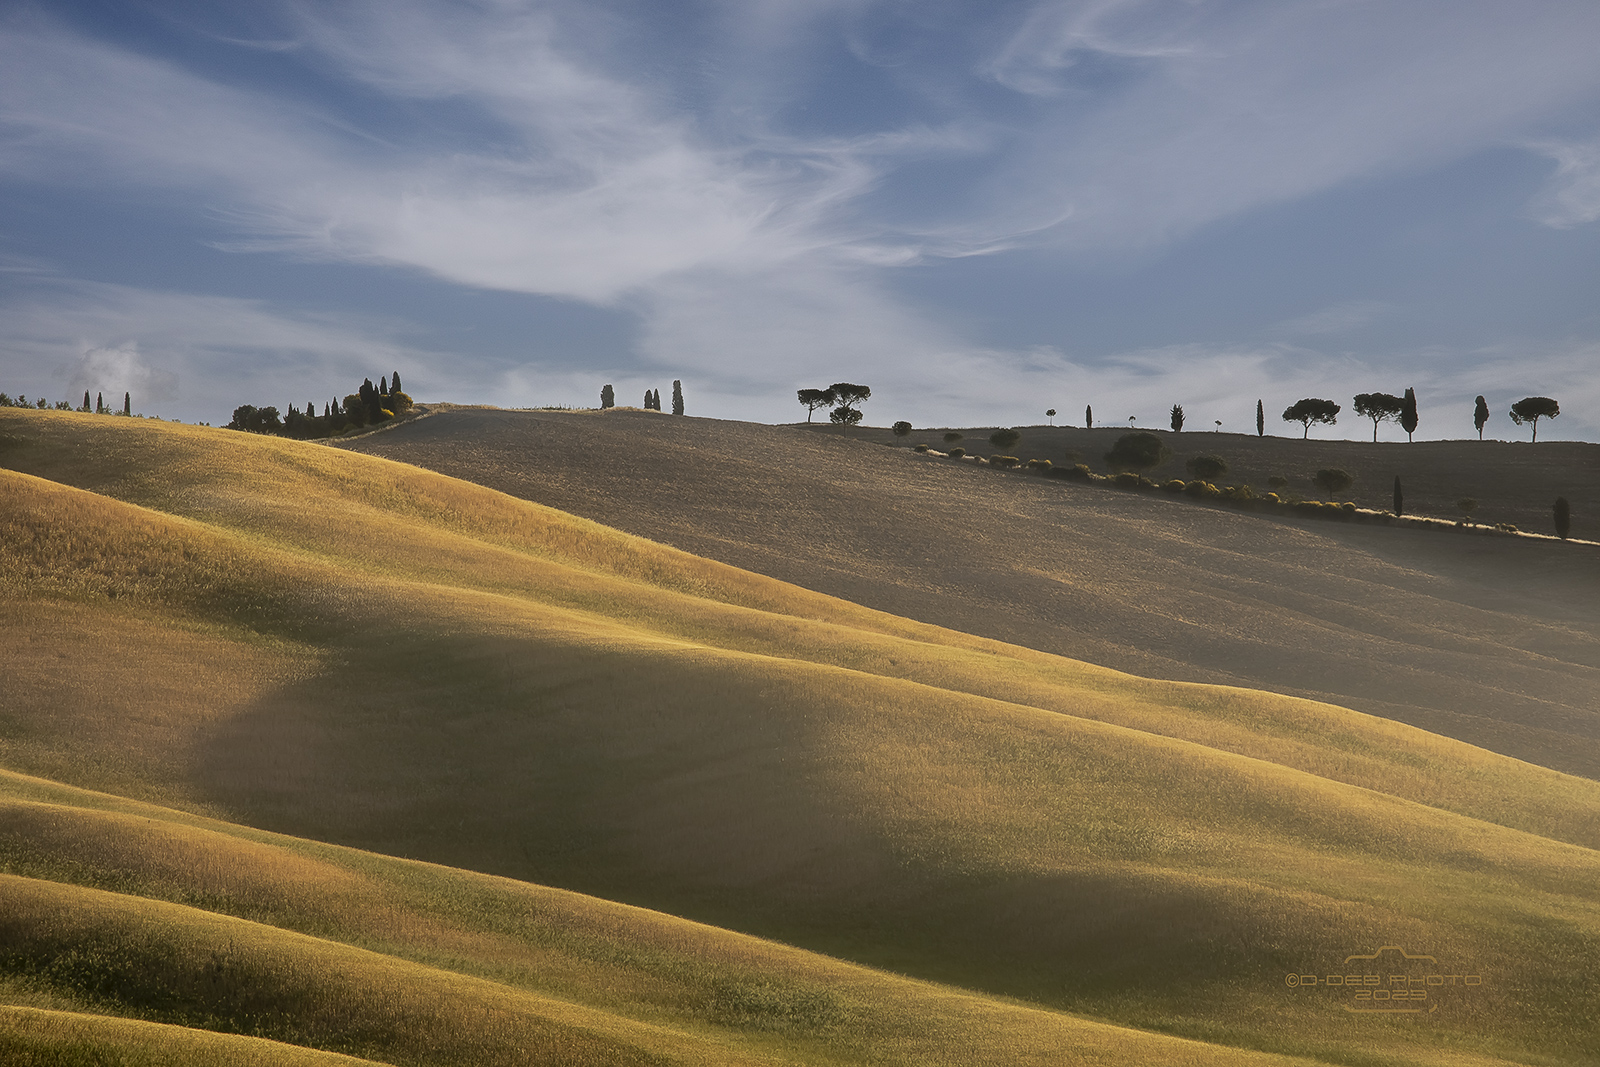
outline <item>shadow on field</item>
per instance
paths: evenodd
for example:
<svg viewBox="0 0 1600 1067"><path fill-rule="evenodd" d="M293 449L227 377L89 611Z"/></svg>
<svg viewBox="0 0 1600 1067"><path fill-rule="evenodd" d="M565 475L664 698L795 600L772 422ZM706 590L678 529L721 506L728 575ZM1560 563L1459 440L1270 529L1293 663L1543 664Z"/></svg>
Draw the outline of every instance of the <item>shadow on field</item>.
<svg viewBox="0 0 1600 1067"><path fill-rule="evenodd" d="M1181 501L992 471L856 439L886 430L843 433L635 413L536 413L449 408L355 447L473 481L690 551L899 615L1149 676L1240 685L1331 702L1405 722L1566 772L1600 778L1600 554L1590 546L1301 520L1272 519ZM1204 435L1180 435L1220 449L1213 437L1256 450L1262 470L1303 446L1345 450L1401 447ZM1501 452L1522 462L1532 448L1448 441L1432 451L1477 461Z"/></svg>

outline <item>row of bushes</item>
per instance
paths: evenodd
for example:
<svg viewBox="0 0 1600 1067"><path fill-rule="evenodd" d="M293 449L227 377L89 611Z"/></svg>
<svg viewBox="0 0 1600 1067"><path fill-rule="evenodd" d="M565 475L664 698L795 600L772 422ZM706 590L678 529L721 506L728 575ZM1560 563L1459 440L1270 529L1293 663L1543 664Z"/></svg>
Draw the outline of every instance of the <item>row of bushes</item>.
<svg viewBox="0 0 1600 1067"><path fill-rule="evenodd" d="M1466 522L1418 517L1402 517L1386 510L1362 509L1353 502L1316 501L1287 497L1271 491L1258 494L1248 485L1219 486L1203 479L1171 479L1160 483L1131 471L1105 475L1094 473L1086 464L1056 465L1049 459L1030 459L1025 463L1017 457L1000 455L986 458L972 456L977 462L1004 469L1023 469L1035 475L1114 487L1126 490L1180 494L1199 500L1223 504L1243 509L1345 521L1375 521L1383 523L1497 531L1504 533L1520 532L1515 525L1507 523L1479 526ZM1562 499L1557 504L1557 534L1564 539L1569 535ZM918 445L915 451L959 459L967 457L964 449L957 447L946 453L932 452L926 445Z"/></svg>

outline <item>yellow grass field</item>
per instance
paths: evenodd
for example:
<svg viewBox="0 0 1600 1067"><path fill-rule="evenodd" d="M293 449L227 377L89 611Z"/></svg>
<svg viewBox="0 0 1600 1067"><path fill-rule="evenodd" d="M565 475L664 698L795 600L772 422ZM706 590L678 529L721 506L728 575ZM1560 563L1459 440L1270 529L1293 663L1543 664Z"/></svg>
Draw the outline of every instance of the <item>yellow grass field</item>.
<svg viewBox="0 0 1600 1067"><path fill-rule="evenodd" d="M1247 1062L1251 1051L1339 1063L1591 1062L1600 1034L1591 1006L1600 978L1600 785L1345 708L1245 689L1154 681L881 613L690 555L436 473L315 445L140 420L0 410L0 640L6 656L0 735L3 948L10 1004L228 1030L386 1062L511 1062L527 1041L571 1062ZM1321 982L1387 945L1432 958L1442 985L1390 950L1374 987ZM154 1031L84 1025L82 1040L143 1047ZM250 977L203 984L225 941ZM11 1014L0 1041L35 1040L45 1017ZM1346 1010L1399 1004L1392 992L1417 988L1431 1012ZM789 943L786 949L689 920ZM127 976L163 975L154 993ZM76 950L84 968L49 969Z"/></svg>

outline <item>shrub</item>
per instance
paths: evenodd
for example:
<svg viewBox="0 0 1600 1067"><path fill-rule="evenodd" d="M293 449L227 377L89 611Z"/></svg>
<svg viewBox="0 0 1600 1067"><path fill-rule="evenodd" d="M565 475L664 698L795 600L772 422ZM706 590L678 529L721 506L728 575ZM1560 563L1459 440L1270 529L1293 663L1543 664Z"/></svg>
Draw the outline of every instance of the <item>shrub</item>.
<svg viewBox="0 0 1600 1067"><path fill-rule="evenodd" d="M1117 487L1122 488L1133 489L1138 488L1140 481L1140 477L1135 473L1127 471L1117 473L1113 481Z"/></svg>
<svg viewBox="0 0 1600 1067"><path fill-rule="evenodd" d="M1253 501L1254 495L1249 485L1236 485L1227 487L1222 494L1229 500L1242 503Z"/></svg>
<svg viewBox="0 0 1600 1067"><path fill-rule="evenodd" d="M1170 452L1155 434L1147 432L1136 432L1122 435L1105 457L1106 461L1118 470L1140 471L1157 466L1169 456Z"/></svg>
<svg viewBox="0 0 1600 1067"><path fill-rule="evenodd" d="M1318 487L1324 490L1325 495L1329 497L1349 487L1353 482L1353 476L1340 468L1325 468L1318 471L1313 480Z"/></svg>
<svg viewBox="0 0 1600 1067"><path fill-rule="evenodd" d="M1518 527L1513 524L1507 523L1495 524L1493 528L1498 531L1510 533L1515 533L1519 532Z"/></svg>
<svg viewBox="0 0 1600 1067"><path fill-rule="evenodd" d="M1017 457L1006 455L992 456L988 459L991 465L1004 468L1013 468L1020 465L1020 461Z"/></svg>
<svg viewBox="0 0 1600 1067"><path fill-rule="evenodd" d="M1091 481L1091 473L1087 465L1080 463L1068 466L1054 467L1048 472L1050 476L1069 480L1086 481Z"/></svg>
<svg viewBox="0 0 1600 1067"><path fill-rule="evenodd" d="M1261 499L1273 505L1278 505L1284 502L1277 493L1269 491L1263 495Z"/></svg>
<svg viewBox="0 0 1600 1067"><path fill-rule="evenodd" d="M1288 486L1289 480L1285 477L1281 475L1273 475L1268 478L1268 485L1275 490L1284 488Z"/></svg>
<svg viewBox="0 0 1600 1067"><path fill-rule="evenodd" d="M921 453L927 453L930 447L926 444L919 444L914 447L914 451Z"/></svg>
<svg viewBox="0 0 1600 1067"><path fill-rule="evenodd" d="M1212 499L1221 495L1220 490L1210 483L1199 479L1185 483L1184 490L1186 494L1197 499Z"/></svg>
<svg viewBox="0 0 1600 1067"><path fill-rule="evenodd" d="M1173 493L1180 493L1184 491L1185 487L1185 483L1182 479L1174 478L1164 483L1161 487L1165 491Z"/></svg>
<svg viewBox="0 0 1600 1067"><path fill-rule="evenodd" d="M1048 474L1053 466L1052 460L1046 459L1041 459L1035 458L1028 461L1026 465L1030 471L1042 474Z"/></svg>
<svg viewBox="0 0 1600 1067"><path fill-rule="evenodd" d="M1021 434L1014 429L1002 428L991 434L988 442L1000 450L1010 450L1021 438Z"/></svg>
<svg viewBox="0 0 1600 1067"><path fill-rule="evenodd" d="M1228 472L1228 464L1221 458L1215 455L1201 454L1190 458L1185 465L1187 469L1194 477L1203 481L1212 482L1219 476Z"/></svg>
<svg viewBox="0 0 1600 1067"><path fill-rule="evenodd" d="M910 434L913 428L911 422L902 420L894 423L892 427L893 433L898 437L904 437Z"/></svg>
<svg viewBox="0 0 1600 1067"><path fill-rule="evenodd" d="M952 458L961 458L965 456L965 448L957 447L951 449L948 454Z"/></svg>
<svg viewBox="0 0 1600 1067"><path fill-rule="evenodd" d="M944 434L943 439L945 443L952 444L963 439L964 435L958 432L951 431Z"/></svg>

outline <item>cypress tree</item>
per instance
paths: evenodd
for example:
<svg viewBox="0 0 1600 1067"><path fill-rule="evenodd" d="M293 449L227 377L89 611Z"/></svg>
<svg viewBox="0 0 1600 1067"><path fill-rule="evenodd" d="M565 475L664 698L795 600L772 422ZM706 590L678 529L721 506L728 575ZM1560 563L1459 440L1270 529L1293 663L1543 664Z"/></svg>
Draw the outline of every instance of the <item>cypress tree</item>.
<svg viewBox="0 0 1600 1067"><path fill-rule="evenodd" d="M131 416L131 394L125 391L124 405L123 414L126 416Z"/></svg>
<svg viewBox="0 0 1600 1067"><path fill-rule="evenodd" d="M84 394L82 407L80 410L86 413L90 411L90 398L89 391L86 390Z"/></svg>
<svg viewBox="0 0 1600 1067"><path fill-rule="evenodd" d="M1263 437L1265 422L1263 401L1258 399L1256 415L1256 426L1259 437Z"/></svg>
<svg viewBox="0 0 1600 1067"><path fill-rule="evenodd" d="M1401 424L1408 434L1408 442L1412 440L1412 435L1418 424L1418 415L1414 390L1408 386L1404 394L1400 416Z"/></svg>
<svg viewBox="0 0 1600 1067"><path fill-rule="evenodd" d="M391 393L399 393L404 391L401 383L400 374L396 371L391 375L390 382L390 389Z"/></svg>
<svg viewBox="0 0 1600 1067"><path fill-rule="evenodd" d="M1394 480L1393 493L1393 508L1394 514L1398 517L1404 515L1403 506L1403 495L1400 477L1396 475Z"/></svg>
<svg viewBox="0 0 1600 1067"><path fill-rule="evenodd" d="M96 393L96 404L95 409L96 413L104 414L106 410L103 401L103 393Z"/></svg>
<svg viewBox="0 0 1600 1067"><path fill-rule="evenodd" d="M1490 416L1489 409L1484 396L1480 395L1476 397L1474 416L1474 423L1479 435L1480 441L1482 440L1484 427Z"/></svg>
<svg viewBox="0 0 1600 1067"><path fill-rule="evenodd" d="M380 396L386 396L390 394L391 390L390 390L387 377L380 376L379 391Z"/></svg>
<svg viewBox="0 0 1600 1067"><path fill-rule="evenodd" d="M608 409L614 406L615 402L614 390L612 384L606 384L601 388L600 399L600 404L602 409Z"/></svg>
<svg viewBox="0 0 1600 1067"><path fill-rule="evenodd" d="M1553 510L1553 517L1555 530L1558 537L1563 540L1568 539L1570 532L1570 506L1568 500L1564 497L1559 497L1554 501Z"/></svg>
<svg viewBox="0 0 1600 1067"><path fill-rule="evenodd" d="M676 416L682 416L685 411L681 380L674 380L673 385L673 414Z"/></svg>
<svg viewBox="0 0 1600 1067"><path fill-rule="evenodd" d="M1086 427L1092 429L1093 425L1092 406L1086 405L1085 421Z"/></svg>

